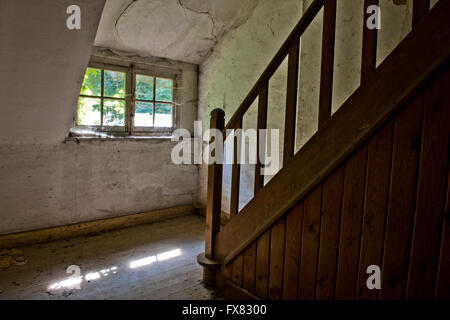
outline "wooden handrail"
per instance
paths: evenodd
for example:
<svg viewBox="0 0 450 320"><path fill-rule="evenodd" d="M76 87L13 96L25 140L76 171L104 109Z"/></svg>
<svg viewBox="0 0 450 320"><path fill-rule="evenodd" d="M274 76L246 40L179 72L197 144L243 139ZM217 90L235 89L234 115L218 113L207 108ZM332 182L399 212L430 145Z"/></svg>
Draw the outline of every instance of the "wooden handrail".
<svg viewBox="0 0 450 320"><path fill-rule="evenodd" d="M268 88L270 79L287 56L289 58L288 63L285 124L283 166L287 165L292 159L294 155L296 120L300 38L323 7L323 29L321 69L318 118L319 129L331 118L333 89L333 78L337 6L335 0L315 0L310 6L256 83L223 130L224 138L228 135L231 130L241 128L244 115L259 96L258 109L257 129L266 129L268 102ZM376 68L377 30L371 30L366 27L366 21L369 17L366 9L370 6L379 4L379 0L364 0L363 34L361 76L361 83L365 82ZM238 213L239 191L239 175L240 166L234 164L232 178L231 215L234 216ZM429 10L430 0L414 0L413 13L413 27L426 15ZM261 176L262 161L259 157L255 169L254 194L264 187L264 180ZM258 135L257 155L263 154L265 150L259 150L261 146ZM236 147L234 153L239 151Z"/></svg>
<svg viewBox="0 0 450 320"><path fill-rule="evenodd" d="M235 218L231 219L225 227L216 235L214 250L216 260L223 264L228 263L280 218L288 210L311 191L316 186L387 120L446 63L450 61L450 23L448 19L450 12L450 1L440 1L429 14L423 16L414 29L342 106L303 147L286 166L249 202Z"/></svg>
<svg viewBox="0 0 450 320"><path fill-rule="evenodd" d="M430 0L414 0L413 13L413 27L418 24L421 19L428 13L430 6Z"/></svg>
<svg viewBox="0 0 450 320"><path fill-rule="evenodd" d="M261 90L269 80L284 60L289 53L293 44L300 38L320 11L327 0L315 0L309 7L281 47L249 93L226 125L225 129L235 129L240 120L258 96Z"/></svg>
<svg viewBox="0 0 450 320"><path fill-rule="evenodd" d="M450 34L436 30L439 24L446 25L439 10L450 11L449 3L436 6L433 15L438 21L432 21L433 17L427 17L430 0L414 0L413 15L413 26L419 25L419 29L413 37L408 36L402 43L377 70L376 64L377 30L369 30L364 23L361 74L361 86L335 114L331 117L336 23L336 0L315 0L309 7L237 110L226 125L224 125L225 113L219 109L213 110L211 114L211 128L221 130L226 138L230 130L242 128L244 115L258 97L258 110L257 129L266 129L267 121L269 81L282 63L288 57L283 169L265 186L261 171L263 159L258 156L265 153L265 143L259 143L260 135L258 134L257 151L258 161L255 167L254 198L242 209L242 214L238 214L239 200L240 166L237 161L241 145L235 141L232 172L231 199L231 221L220 233L220 223L222 188L222 164L211 164L208 168L208 178L205 257L227 263L281 216L297 201L308 192L351 152L391 114L400 106L400 100L404 100L409 92L423 83L430 72L450 54L450 47L438 41L447 41ZM294 154L296 121L300 41L301 37L322 9L324 9L319 110L319 130L295 156ZM364 0L364 9L371 5L377 5L379 0ZM367 103L366 97L371 97L372 109L366 110L362 105ZM427 44L429 56L424 56L425 48L417 47L417 43ZM403 61L405 52L414 51L409 61ZM406 82L396 88L385 88L387 84L395 86L396 82ZM429 36L426 31L443 34ZM440 46L443 52L439 53L433 46ZM383 92L382 96L377 96L377 92Z"/></svg>

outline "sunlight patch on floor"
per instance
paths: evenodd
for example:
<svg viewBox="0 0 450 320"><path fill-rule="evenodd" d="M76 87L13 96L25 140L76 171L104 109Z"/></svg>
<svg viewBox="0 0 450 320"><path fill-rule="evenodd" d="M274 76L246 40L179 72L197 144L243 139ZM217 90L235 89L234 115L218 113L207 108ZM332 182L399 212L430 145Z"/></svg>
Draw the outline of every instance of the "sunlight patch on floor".
<svg viewBox="0 0 450 320"><path fill-rule="evenodd" d="M83 280L88 282L106 277L110 274L117 274L118 270L117 266L112 267L103 269L99 271L90 272L83 276L78 266L68 266L67 273L73 274L68 278L51 284L48 288L49 291L56 290L63 288L72 289L81 289L81 284ZM181 255L181 249L175 249L169 251L141 259L131 261L129 264L129 269L134 269L152 264L152 263L165 261L179 256Z"/></svg>

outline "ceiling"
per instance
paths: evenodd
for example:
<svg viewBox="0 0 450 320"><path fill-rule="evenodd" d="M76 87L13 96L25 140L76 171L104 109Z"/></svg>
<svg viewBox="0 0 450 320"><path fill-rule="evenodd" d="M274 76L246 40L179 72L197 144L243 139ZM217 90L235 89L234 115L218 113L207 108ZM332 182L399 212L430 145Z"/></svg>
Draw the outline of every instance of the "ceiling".
<svg viewBox="0 0 450 320"><path fill-rule="evenodd" d="M231 29L236 27L248 18L257 4L259 0L107 0L102 16L94 45L145 56L154 56L198 64L202 63L222 36Z"/></svg>

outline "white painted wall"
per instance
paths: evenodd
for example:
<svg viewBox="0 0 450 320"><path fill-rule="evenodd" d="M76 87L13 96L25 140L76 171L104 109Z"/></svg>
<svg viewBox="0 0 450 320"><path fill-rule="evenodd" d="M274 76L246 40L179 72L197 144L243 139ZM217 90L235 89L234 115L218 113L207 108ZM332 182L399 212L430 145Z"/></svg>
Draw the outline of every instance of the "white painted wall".
<svg viewBox="0 0 450 320"><path fill-rule="evenodd" d="M0 0L0 79L1 113L2 121L1 126L0 143L28 144L33 143L54 143L61 142L71 125L73 116L72 111L77 102L83 76L83 71L89 59L90 52L104 4L104 0L81 0L75 2L81 7L81 30L68 30L66 26L66 9L74 1L64 0L59 1L49 0L36 1L18 0Z"/></svg>
<svg viewBox="0 0 450 320"><path fill-rule="evenodd" d="M246 22L227 34L216 46L212 55L200 66L198 119L202 120L204 131L209 125L209 114L215 108L225 109L226 121L230 119L282 44L313 0L286 0L282 1L268 0L260 3ZM338 0L333 93L333 113L337 110L360 85L361 56L363 17L363 0ZM301 40L296 136L296 150L300 149L317 130L320 80L323 8L305 33ZM380 0L382 18L378 44L377 60L380 64L411 30L412 8L412 0L408 0L402 5L395 5L393 0ZM284 61L269 83L269 97L268 128L280 129L280 159L282 163L287 65ZM241 167L240 207L244 206L253 196L254 166L246 165ZM222 211L229 212L231 166L224 166L224 181L222 203ZM198 206L206 206L207 171L206 166L201 166L199 172ZM255 103L244 116L244 128L256 128L257 108Z"/></svg>
<svg viewBox="0 0 450 320"><path fill-rule="evenodd" d="M147 141L103 141L81 142L70 141L66 143L48 144L0 144L0 165L0 234L37 229L143 212L154 209L167 208L193 203L197 188L197 166L171 164L170 153L174 143L166 139L154 139Z"/></svg>
<svg viewBox="0 0 450 320"><path fill-rule="evenodd" d="M200 207L205 205L207 172L205 166L173 166L170 160L170 151L174 144L168 140L124 141L65 142L65 137L71 125L85 69L88 63L103 5L105 0L76 0L82 10L82 30L70 31L65 28L66 8L73 0L42 0L38 1L16 0L0 0L0 112L1 116L0 141L0 234L22 231L127 214L197 202ZM210 111L218 107L225 108L227 121L238 107L295 25L311 0L260 0L252 13L220 40L207 60L200 66L198 119L202 120L204 129L208 128ZM297 116L297 149L305 143L317 128L318 78L320 67L321 17L308 30L302 42L300 73L299 104L303 110ZM360 22L347 14L338 14L338 21L347 22L338 33L337 45L336 76L347 83L337 83L335 99L342 101L356 88L357 82L354 78L358 70L357 49L352 47L349 55L341 51L360 38L360 33L347 34ZM393 1L385 0L387 10L392 10L393 21L386 20L386 36L381 36L380 58L384 56L408 33L407 19L410 15L410 5L390 8ZM269 128L283 128L286 64L283 64L270 84L269 105ZM194 65L183 64L182 104L189 106L181 110L182 126L191 130L196 104L197 69ZM253 167L243 167L241 185L241 207L253 196ZM252 107L244 119L244 127L256 127L256 108ZM228 210L230 184L225 178L224 199L224 211ZM389 37L388 25L403 21L393 37ZM363 0L341 0L337 10L347 7L350 1L359 3ZM228 166L224 177L229 178L230 170ZM167 63L157 59L153 63Z"/></svg>
<svg viewBox="0 0 450 320"><path fill-rule="evenodd" d="M170 155L174 143L166 139L154 139L142 141L83 141L79 143L65 140L71 124L85 70L91 55L91 50L105 0L42 0L38 1L20 0L0 0L0 118L0 234L11 233L148 211L154 209L171 207L193 203L197 190L197 166L172 166ZM185 109L181 115L185 123L191 123L195 117L197 76L197 66L186 66L185 90L181 92L182 98L192 108L189 115ZM69 31L66 27L66 6L76 3L81 6L82 18L81 31Z"/></svg>
<svg viewBox="0 0 450 320"><path fill-rule="evenodd" d="M302 15L303 9L303 1L295 0L285 0L281 1L269 0L260 1L246 22L228 33L216 46L211 56L200 66L198 119L202 120L204 131L209 127L209 114L215 108L224 108L227 122L255 83ZM268 127L273 128L279 127L284 116L284 108L278 103L283 94L283 74L286 74L286 63L277 73L278 80L271 84L269 96L269 106ZM245 204L252 196L253 183L252 166L243 166L241 177L241 206ZM198 206L204 206L206 202L206 189L207 173L206 166L202 165L199 172L199 183ZM256 127L256 108L252 108L244 122L244 128ZM228 212L229 200L229 183L226 183L224 188L223 209ZM225 176L229 178L229 172L231 168L227 166Z"/></svg>
<svg viewBox="0 0 450 320"><path fill-rule="evenodd" d="M140 0L136 1L126 0L107 0L104 12L101 19L95 45L125 51L134 52L141 55L163 57L197 64L203 62L220 38L229 30L244 22L259 0Z"/></svg>

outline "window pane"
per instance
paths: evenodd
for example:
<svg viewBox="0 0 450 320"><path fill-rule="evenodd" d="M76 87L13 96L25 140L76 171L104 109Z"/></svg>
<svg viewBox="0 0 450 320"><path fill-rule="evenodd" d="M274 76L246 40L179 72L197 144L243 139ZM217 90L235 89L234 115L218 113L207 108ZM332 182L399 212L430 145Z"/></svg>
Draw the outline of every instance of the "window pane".
<svg viewBox="0 0 450 320"><path fill-rule="evenodd" d="M104 70L104 96L109 97L121 98L125 98L125 90L126 92L125 83L125 72L119 72Z"/></svg>
<svg viewBox="0 0 450 320"><path fill-rule="evenodd" d="M84 79L81 91L81 95L97 96L101 96L101 69L87 68Z"/></svg>
<svg viewBox="0 0 450 320"><path fill-rule="evenodd" d="M173 81L169 79L156 78L156 100L159 101L163 101L172 102L172 87Z"/></svg>
<svg viewBox="0 0 450 320"><path fill-rule="evenodd" d="M103 126L125 126L125 100L110 100L104 99Z"/></svg>
<svg viewBox="0 0 450 320"><path fill-rule="evenodd" d="M153 87L154 81L153 77L146 76L142 75L136 75L136 99L141 100L153 100Z"/></svg>
<svg viewBox="0 0 450 320"><path fill-rule="evenodd" d="M153 103L140 102L136 102L135 107L135 126L138 127L152 127L153 125Z"/></svg>
<svg viewBox="0 0 450 320"><path fill-rule="evenodd" d="M172 105L168 104L156 104L155 117L155 127L171 127L173 126L172 113Z"/></svg>
<svg viewBox="0 0 450 320"><path fill-rule="evenodd" d="M101 99L87 98L81 98L80 96L78 106L78 125L88 125L86 126L100 125L101 115Z"/></svg>

